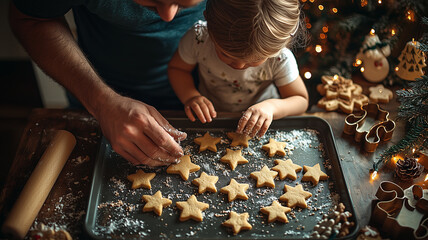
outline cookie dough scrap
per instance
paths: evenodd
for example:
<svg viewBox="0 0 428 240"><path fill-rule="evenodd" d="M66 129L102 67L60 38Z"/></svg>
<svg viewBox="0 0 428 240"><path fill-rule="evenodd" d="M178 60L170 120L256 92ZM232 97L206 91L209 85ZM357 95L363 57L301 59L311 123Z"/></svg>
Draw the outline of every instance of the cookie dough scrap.
<svg viewBox="0 0 428 240"><path fill-rule="evenodd" d="M386 88L381 84L369 88L369 93L370 91L369 97L370 101L374 103L388 103L393 97L393 92L390 90Z"/></svg>
<svg viewBox="0 0 428 240"><path fill-rule="evenodd" d="M278 174L278 172L272 171L265 165L260 171L257 171L250 173L250 177L251 177L257 180L256 186L258 187L262 187L265 186L274 188L275 186L274 179Z"/></svg>
<svg viewBox="0 0 428 240"><path fill-rule="evenodd" d="M163 208L169 206L172 202L171 200L167 198L163 198L162 195L161 191L157 191L154 195L143 195L142 198L146 203L143 208L143 212L147 212L152 211L159 216L161 216Z"/></svg>
<svg viewBox="0 0 428 240"><path fill-rule="evenodd" d="M248 160L243 157L241 149L235 150L230 149L226 149L226 155L223 156L220 160L221 162L229 164L230 167L233 171L237 166L239 164L243 164L248 163Z"/></svg>
<svg viewBox="0 0 428 240"><path fill-rule="evenodd" d="M299 184L295 187L294 187L286 185L284 187L285 194L281 195L279 199L281 201L286 201L287 203L287 207L293 208L297 206L303 208L307 208L307 206L306 199L307 199L313 195L309 192L303 190L303 185Z"/></svg>
<svg viewBox="0 0 428 240"><path fill-rule="evenodd" d="M209 204L203 202L199 202L195 196L196 195L191 195L187 201L183 202L177 202L176 205L181 211L181 213L179 219L181 221L186 221L190 219L201 222L203 220L202 211L203 211L209 208Z"/></svg>
<svg viewBox="0 0 428 240"><path fill-rule="evenodd" d="M234 132L227 132L227 135L232 141L230 145L231 147L238 146L248 147L249 145L248 141L252 138L251 137L245 134L241 134Z"/></svg>
<svg viewBox="0 0 428 240"><path fill-rule="evenodd" d="M199 178L195 178L192 182L194 185L199 186L198 192L199 194L203 193L207 191L213 192L213 193L217 192L217 189L215 185L219 178L217 177L219 176L213 176L209 175L204 172L202 172Z"/></svg>
<svg viewBox="0 0 428 240"><path fill-rule="evenodd" d="M284 160L276 159L275 162L277 165L271 168L274 170L278 172L281 180L288 178L292 180L296 180L297 179L297 175L296 173L301 171L302 169L302 167L296 164L295 165L291 159Z"/></svg>
<svg viewBox="0 0 428 240"><path fill-rule="evenodd" d="M154 178L156 174L154 173L145 173L143 170L139 169L136 172L136 173L128 175L127 178L128 180L132 182L132 189L136 189L141 187L149 189L151 189L151 186L150 181Z"/></svg>
<svg viewBox="0 0 428 240"><path fill-rule="evenodd" d="M252 225L249 223L248 222L249 214L246 212L240 214L233 211L231 211L230 214L229 219L222 223L222 225L228 227L232 228L234 236L235 235L236 235L242 230L250 230L252 229Z"/></svg>
<svg viewBox="0 0 428 240"><path fill-rule="evenodd" d="M233 201L238 198L244 200L248 200L248 197L245 192L249 187L249 184L242 184L238 183L235 179L231 179L230 184L220 189L220 192L226 194L228 194L228 200L229 202Z"/></svg>
<svg viewBox="0 0 428 240"><path fill-rule="evenodd" d="M221 140L221 138L219 137L213 137L208 133L210 132L206 132L203 136L204 137L199 137L194 139L194 142L200 146L199 152L201 152L207 150L207 149L213 151L213 152L217 152L217 149L216 144L218 144Z"/></svg>
<svg viewBox="0 0 428 240"><path fill-rule="evenodd" d="M189 177L189 173L198 171L200 168L201 167L197 165L192 163L190 157L190 155L185 155L180 158L180 162L179 163L170 165L167 169L166 172L170 174L179 174L182 178L183 180L187 181Z"/></svg>
<svg viewBox="0 0 428 240"><path fill-rule="evenodd" d="M274 222L275 221L279 221L284 223L288 223L289 222L287 216L285 215L291 211L291 208L282 206L277 200L276 200L272 202L271 206L261 208L261 212L268 215L268 223Z"/></svg>
<svg viewBox="0 0 428 240"><path fill-rule="evenodd" d="M269 157L273 157L276 154L281 156L285 156L286 154L285 150L286 144L285 142L281 142L277 141L274 139L270 138L269 141L269 143L262 146L262 149L268 152Z"/></svg>
<svg viewBox="0 0 428 240"><path fill-rule="evenodd" d="M319 182L319 180L327 180L329 176L322 171L321 171L319 163L317 163L312 167L308 166L304 166L303 168L305 173L304 174L302 178L302 181L311 181L314 186L316 186Z"/></svg>

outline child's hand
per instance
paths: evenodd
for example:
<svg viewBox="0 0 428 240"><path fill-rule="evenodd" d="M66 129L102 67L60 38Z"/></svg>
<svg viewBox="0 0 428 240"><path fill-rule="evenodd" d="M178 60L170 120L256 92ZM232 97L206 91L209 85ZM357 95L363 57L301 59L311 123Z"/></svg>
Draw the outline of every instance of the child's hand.
<svg viewBox="0 0 428 240"><path fill-rule="evenodd" d="M238 123L237 132L243 134L243 133L249 135L251 138L256 136L261 137L265 134L272 122L273 118L273 110L268 103L262 102L252 106L246 110L241 118Z"/></svg>
<svg viewBox="0 0 428 240"><path fill-rule="evenodd" d="M196 120L193 114L193 112L195 113L198 118L202 123L211 122L213 117L214 119L216 116L216 112L212 103L205 97L200 95L192 98L188 100L187 101L184 105L185 105L185 112L188 117L192 122Z"/></svg>

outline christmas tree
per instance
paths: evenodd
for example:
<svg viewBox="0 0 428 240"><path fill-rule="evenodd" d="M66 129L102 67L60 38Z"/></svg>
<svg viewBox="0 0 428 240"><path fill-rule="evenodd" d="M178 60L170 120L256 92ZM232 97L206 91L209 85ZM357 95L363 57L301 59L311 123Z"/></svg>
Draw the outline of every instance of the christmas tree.
<svg viewBox="0 0 428 240"><path fill-rule="evenodd" d="M297 49L295 53L302 76L309 81L305 81L312 96L317 96L316 91L312 91L320 81L322 75L339 75L349 78L360 71L360 67L355 62L355 58L363 44L364 39L373 29L384 44L388 44L391 49L391 55L387 58L391 67L386 82L395 83L400 80L396 75L394 69L398 64L398 57L401 51L412 38L419 39L426 28L422 23L421 18L428 15L428 4L422 0L344 0L340 1L322 0L301 0L305 17L305 24L311 38L309 44L303 49Z"/></svg>

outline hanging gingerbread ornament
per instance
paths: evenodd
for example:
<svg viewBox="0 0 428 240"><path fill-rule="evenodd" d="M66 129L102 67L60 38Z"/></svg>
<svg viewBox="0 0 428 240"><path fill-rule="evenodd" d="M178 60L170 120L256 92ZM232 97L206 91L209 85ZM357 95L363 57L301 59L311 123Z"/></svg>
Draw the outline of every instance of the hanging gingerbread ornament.
<svg viewBox="0 0 428 240"><path fill-rule="evenodd" d="M399 62L398 66L395 69L397 75L401 78L405 80L413 81L418 78L424 75L423 69L426 65L425 61L425 54L419 47L419 42L413 40L408 42L398 58Z"/></svg>
<svg viewBox="0 0 428 240"><path fill-rule="evenodd" d="M356 66L361 66L360 70L361 70L363 76L367 81L375 83L382 82L387 76L389 72L389 64L387 58L391 54L390 47L387 43L381 42L379 38L375 33L374 29L372 29L369 35L366 36L363 42L363 46L361 47L359 52L356 58Z"/></svg>

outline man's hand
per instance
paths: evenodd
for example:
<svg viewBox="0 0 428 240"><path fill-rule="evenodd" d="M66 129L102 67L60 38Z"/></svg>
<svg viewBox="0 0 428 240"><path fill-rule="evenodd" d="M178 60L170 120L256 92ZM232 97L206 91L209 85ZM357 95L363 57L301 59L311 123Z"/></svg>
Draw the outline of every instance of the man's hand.
<svg viewBox="0 0 428 240"><path fill-rule="evenodd" d="M238 123L237 132L242 134L246 134L252 137L258 136L261 137L265 134L272 122L273 118L273 110L270 104L266 101L259 103L254 105L248 108L243 114Z"/></svg>
<svg viewBox="0 0 428 240"><path fill-rule="evenodd" d="M104 135L110 142L114 150L130 162L135 165L143 164L151 166L158 166L167 165L175 162L184 154L182 149L176 141L184 140L187 136L186 133L179 131L170 125L166 119L153 107L133 99L125 97L119 95L115 95L110 98L103 107L99 109L96 115Z"/></svg>
<svg viewBox="0 0 428 240"><path fill-rule="evenodd" d="M192 122L196 120L193 114L194 112L198 118L202 123L211 122L213 117L214 118L215 118L217 114L212 103L205 97L200 95L198 96L193 97L185 102L185 112L188 117Z"/></svg>

